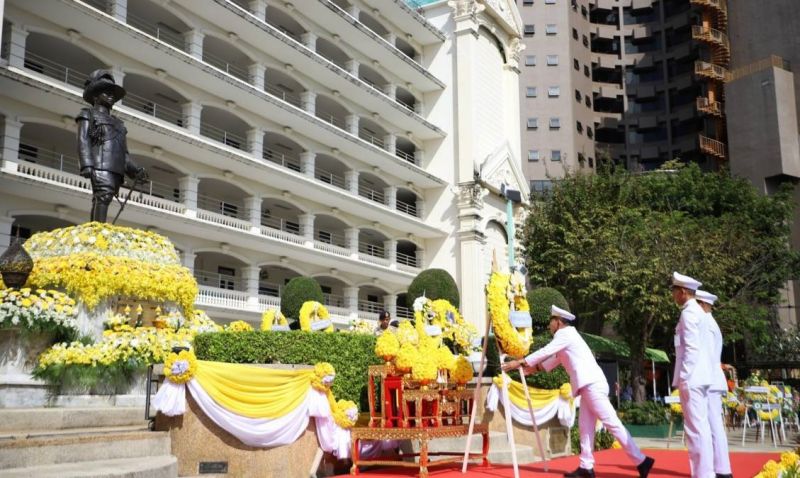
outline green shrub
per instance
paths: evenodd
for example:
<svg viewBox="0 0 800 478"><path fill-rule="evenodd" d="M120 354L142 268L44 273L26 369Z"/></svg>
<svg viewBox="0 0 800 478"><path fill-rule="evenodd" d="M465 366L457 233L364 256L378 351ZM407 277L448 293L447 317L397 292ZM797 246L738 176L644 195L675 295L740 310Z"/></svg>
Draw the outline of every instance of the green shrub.
<svg viewBox="0 0 800 478"><path fill-rule="evenodd" d="M228 332L201 334L195 338L194 345L197 359L233 363L270 364L315 364L319 362L329 362L336 369L336 378L332 388L337 399L348 399L360 404L360 411L368 410L367 393L367 369L369 365L383 363L374 353L374 349L376 337L364 334L332 333L255 331L251 332L227 333Z"/></svg>
<svg viewBox="0 0 800 478"><path fill-rule="evenodd" d="M432 300L445 299L449 301L454 307L458 308L460 303L460 295L455 281L451 275L445 270L441 269L427 269L418 274L409 286L406 298L408 307L412 308L415 300L423 295Z"/></svg>
<svg viewBox="0 0 800 478"><path fill-rule="evenodd" d="M661 425L669 423L669 409L660 403L652 401L646 401L640 404L625 401L621 404L618 413L619 417L623 423L634 425Z"/></svg>
<svg viewBox="0 0 800 478"><path fill-rule="evenodd" d="M315 279L308 277L295 277L289 281L283 289L281 296L281 311L285 317L299 321L299 312L303 304L307 301L316 301L322 303L324 299L321 287Z"/></svg>
<svg viewBox="0 0 800 478"><path fill-rule="evenodd" d="M615 440L615 439L611 433L605 429L595 432L595 451L599 451L611 448ZM576 424L570 430L570 437L572 452L574 454L580 454L580 437L578 424L578 416L579 410L576 410Z"/></svg>
<svg viewBox="0 0 800 478"><path fill-rule="evenodd" d="M565 298L558 290L547 287L539 287L528 292L527 297L533 322L534 331L546 331L549 323L551 304L569 311L569 306Z"/></svg>

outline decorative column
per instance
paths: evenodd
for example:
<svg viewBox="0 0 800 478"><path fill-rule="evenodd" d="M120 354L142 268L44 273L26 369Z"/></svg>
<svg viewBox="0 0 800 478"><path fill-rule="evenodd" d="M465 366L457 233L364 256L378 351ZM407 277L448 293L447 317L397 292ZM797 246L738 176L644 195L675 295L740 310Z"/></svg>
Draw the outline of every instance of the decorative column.
<svg viewBox="0 0 800 478"><path fill-rule="evenodd" d="M26 40L29 32L22 26L15 23L11 25L10 32L9 66L20 68L20 69L24 68L24 63L26 44Z"/></svg>
<svg viewBox="0 0 800 478"><path fill-rule="evenodd" d="M359 289L356 287L345 287L343 290L345 303L346 307L350 310L351 316L357 315L358 311L358 301Z"/></svg>
<svg viewBox="0 0 800 478"><path fill-rule="evenodd" d="M355 228L349 228L345 230L345 240L347 249L349 249L352 257L357 257L359 248L359 229Z"/></svg>
<svg viewBox="0 0 800 478"><path fill-rule="evenodd" d="M195 265L195 261L197 254L192 251L187 249L182 252L181 257L181 261L182 265L188 269L193 273Z"/></svg>
<svg viewBox="0 0 800 478"><path fill-rule="evenodd" d="M253 197L246 197L244 203L247 216L251 224L251 230L257 233L260 231L261 223L261 212L262 198L253 196Z"/></svg>
<svg viewBox="0 0 800 478"><path fill-rule="evenodd" d="M264 131L260 128L256 127L247 131L247 139L250 150L250 152L256 160L261 160L263 157L263 149Z"/></svg>
<svg viewBox="0 0 800 478"><path fill-rule="evenodd" d="M344 10L350 15L357 20L359 19L360 9L355 6L351 6Z"/></svg>
<svg viewBox="0 0 800 478"><path fill-rule="evenodd" d="M397 85L392 83L389 83L383 86L383 92L388 96L393 99L396 99Z"/></svg>
<svg viewBox="0 0 800 478"><path fill-rule="evenodd" d="M425 214L425 203L423 199L419 198L418 198L415 204L417 212L417 217L420 218L424 218Z"/></svg>
<svg viewBox="0 0 800 478"><path fill-rule="evenodd" d="M396 47L395 42L396 44L396 34L389 32L383 36L384 40L385 40L392 45Z"/></svg>
<svg viewBox="0 0 800 478"><path fill-rule="evenodd" d="M396 313L397 309L396 305L397 299L397 294L388 294L383 296L384 309L391 314L391 321L397 320Z"/></svg>
<svg viewBox="0 0 800 478"><path fill-rule="evenodd" d="M301 166L301 170L303 174L312 178L314 177L315 173L315 163L316 153L309 151L305 151L300 154Z"/></svg>
<svg viewBox="0 0 800 478"><path fill-rule="evenodd" d="M11 234L12 226L14 221L14 217L0 217L0 254L4 253L6 249L10 246Z"/></svg>
<svg viewBox="0 0 800 478"><path fill-rule="evenodd" d="M354 114L349 114L351 115L347 115L345 119L346 127L345 129L351 134L358 137L359 129L359 116Z"/></svg>
<svg viewBox="0 0 800 478"><path fill-rule="evenodd" d="M300 94L301 105L302 109L309 113L311 115L315 115L315 106L317 94L312 91L305 91Z"/></svg>
<svg viewBox="0 0 800 478"><path fill-rule="evenodd" d="M397 187L391 185L383 189L384 197L385 197L386 205L392 210L396 209L397 205Z"/></svg>
<svg viewBox="0 0 800 478"><path fill-rule="evenodd" d="M383 138L384 145L384 149L393 155L395 154L397 137L394 133L387 133Z"/></svg>
<svg viewBox="0 0 800 478"><path fill-rule="evenodd" d="M487 260L486 254L491 255L491 251L486 251L486 237L481 228L485 210L483 197L488 193L480 184L472 182L459 186L458 209L459 228L457 232L458 244L457 258L460 265L460 269L457 279L460 291L471 291L462 293L461 298L461 308L463 315L471 320L479 330L483 330L485 325L486 300L484 293L477 293L485 287L484 281L490 271L486 270ZM421 253L418 249L417 254L419 258Z"/></svg>
<svg viewBox="0 0 800 478"><path fill-rule="evenodd" d="M251 0L249 3L249 8L252 13L257 17L262 20L266 20L267 4L265 0Z"/></svg>
<svg viewBox="0 0 800 478"><path fill-rule="evenodd" d="M314 239L314 226L315 214L303 214L298 216L298 219L300 223L300 231L305 241L306 246L313 247Z"/></svg>
<svg viewBox="0 0 800 478"><path fill-rule="evenodd" d="M184 33L184 39L185 51L197 59L202 60L203 54L203 44L204 34L201 30L193 29Z"/></svg>
<svg viewBox="0 0 800 478"><path fill-rule="evenodd" d="M421 166L424 158L424 151L420 149L416 149L414 152L414 164Z"/></svg>
<svg viewBox="0 0 800 478"><path fill-rule="evenodd" d="M348 60L345 64L345 70L349 72L352 76L358 77L359 75L359 69L360 63L356 60Z"/></svg>
<svg viewBox="0 0 800 478"><path fill-rule="evenodd" d="M185 214L189 217L196 217L198 205L198 194L199 178L190 175L179 178L179 186L181 201L186 208Z"/></svg>
<svg viewBox="0 0 800 478"><path fill-rule="evenodd" d="M302 44L312 51L316 51L316 47L317 35L312 32L307 32L300 36Z"/></svg>
<svg viewBox="0 0 800 478"><path fill-rule="evenodd" d="M126 24L127 12L127 8L128 0L111 0L110 5L110 14L116 19Z"/></svg>
<svg viewBox="0 0 800 478"><path fill-rule="evenodd" d="M23 123L18 121L15 118L7 117L5 119L3 137L2 157L3 161L3 169L8 169L12 167L15 171L19 160L19 140Z"/></svg>
<svg viewBox="0 0 800 478"><path fill-rule="evenodd" d="M260 267L251 265L242 268L243 284L244 291L248 294L247 302L249 307L256 308L258 307L258 297L259 287Z"/></svg>
<svg viewBox="0 0 800 478"><path fill-rule="evenodd" d="M347 189L354 195L358 195L359 183L359 172L355 170L349 170L345 172L345 180Z"/></svg>
<svg viewBox="0 0 800 478"><path fill-rule="evenodd" d="M182 105L183 124L189 132L196 134L200 134L201 124L202 105L199 102L191 101Z"/></svg>
<svg viewBox="0 0 800 478"><path fill-rule="evenodd" d="M258 63L254 63L249 66L248 70L249 78L250 83L259 90L262 91L264 90L265 80L265 73L266 69L265 65Z"/></svg>
<svg viewBox="0 0 800 478"><path fill-rule="evenodd" d="M424 269L425 250L423 248L417 247L415 254L417 267L420 268Z"/></svg>
<svg viewBox="0 0 800 478"><path fill-rule="evenodd" d="M397 241L394 239L389 239L384 241L383 240L383 244L385 252L385 257L389 260L391 267L396 268L397 264Z"/></svg>

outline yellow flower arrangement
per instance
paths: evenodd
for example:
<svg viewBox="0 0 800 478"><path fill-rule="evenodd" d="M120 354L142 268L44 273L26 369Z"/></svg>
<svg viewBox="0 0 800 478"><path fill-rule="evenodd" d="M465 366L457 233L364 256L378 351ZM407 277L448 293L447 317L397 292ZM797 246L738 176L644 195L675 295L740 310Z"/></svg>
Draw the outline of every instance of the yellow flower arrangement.
<svg viewBox="0 0 800 478"><path fill-rule="evenodd" d="M368 335L372 335L374 332L374 321L363 319L352 319L349 328L346 332L352 333Z"/></svg>
<svg viewBox="0 0 800 478"><path fill-rule="evenodd" d="M330 363L324 362L320 362L314 365L314 375L311 383L314 389L323 392L327 392L332 384L336 374L334 367Z"/></svg>
<svg viewBox="0 0 800 478"><path fill-rule="evenodd" d="M418 354L416 347L410 343L407 343L400 346L400 348L395 360L395 366L399 372L407 372L411 370L414 364L415 359Z"/></svg>
<svg viewBox="0 0 800 478"><path fill-rule="evenodd" d="M781 454L781 461L777 462L773 460L768 461L754 478L797 478L800 474L800 456L795 452L785 452Z"/></svg>
<svg viewBox="0 0 800 478"><path fill-rule="evenodd" d="M249 332L254 330L252 326L249 323L242 320L238 320L230 323L225 328L226 331L231 332Z"/></svg>
<svg viewBox="0 0 800 478"><path fill-rule="evenodd" d="M423 383L434 381L438 375L438 369L437 364L434 358L431 354L424 353L420 353L415 356L411 370L412 378Z"/></svg>
<svg viewBox="0 0 800 478"><path fill-rule="evenodd" d="M306 301L301 307L299 314L300 326L302 331L312 331L312 322L327 320L329 317L329 313L326 307L321 303L314 301ZM334 327L332 323L323 331L330 333L334 331Z"/></svg>
<svg viewBox="0 0 800 478"><path fill-rule="evenodd" d="M377 338L374 350L376 355L386 361L392 360L398 353L400 349L400 344L395 334L389 331L386 331Z"/></svg>
<svg viewBox="0 0 800 478"><path fill-rule="evenodd" d="M759 410L758 415L761 420L768 421L772 420L773 421L777 420L779 416L780 411L778 408L768 411L763 411Z"/></svg>
<svg viewBox="0 0 800 478"><path fill-rule="evenodd" d="M197 368L197 360L195 354L189 350L183 350L178 353L170 353L164 364L164 372L167 379L176 384L183 384L191 380L195 375Z"/></svg>
<svg viewBox="0 0 800 478"><path fill-rule="evenodd" d="M288 326L288 321L279 309L271 309L263 312L262 317L262 321L260 326L260 330L265 331L273 330L272 329L273 324L277 321L277 325Z"/></svg>
<svg viewBox="0 0 800 478"><path fill-rule="evenodd" d="M437 348L434 354L436 365L439 370L446 370L450 372L454 371L456 366L456 358L449 349L449 348L443 345Z"/></svg>
<svg viewBox="0 0 800 478"><path fill-rule="evenodd" d="M800 466L800 455L796 452L789 451L781 454L781 459L780 464L785 468L796 467Z"/></svg>
<svg viewBox="0 0 800 478"><path fill-rule="evenodd" d="M0 328L19 328L32 332L53 332L67 337L77 335L77 310L75 301L65 294L54 290L23 288L18 290L10 288L0 290Z"/></svg>
<svg viewBox="0 0 800 478"><path fill-rule="evenodd" d="M531 328L526 328L519 331L512 326L509 319L510 307L507 292L510 278L509 274L502 274L498 272L492 272L487 289L487 297L488 307L495 333L503 352L514 358L520 358L528 354L532 341ZM515 303L519 307L518 310L529 310L526 300L519 299L515 297Z"/></svg>
<svg viewBox="0 0 800 478"><path fill-rule="evenodd" d="M673 415L678 416L682 416L682 409L681 405L678 401L677 403L671 403L670 406L670 411ZM679 391L678 389L674 389L671 394L671 396L675 397L679 396Z"/></svg>
<svg viewBox="0 0 800 478"><path fill-rule="evenodd" d="M419 334L415 328L408 320L404 320L399 323L398 328L396 335L400 345L401 346L406 344L417 345L419 341Z"/></svg>
<svg viewBox="0 0 800 478"><path fill-rule="evenodd" d="M469 382L473 377L473 369L471 364L464 356L460 355L456 358L456 365L451 377L458 385L463 385Z"/></svg>
<svg viewBox="0 0 800 478"><path fill-rule="evenodd" d="M442 338L453 343L459 353L467 354L472 351L472 341L479 335L473 323L466 322L456 308L448 301L444 299L438 299L431 302L431 307L435 315L432 324L442 327Z"/></svg>
<svg viewBox="0 0 800 478"><path fill-rule="evenodd" d="M342 428L347 429L351 428L355 425L358 418L358 406L352 401L343 399L336 401L331 391L329 399L334 420L337 425Z"/></svg>

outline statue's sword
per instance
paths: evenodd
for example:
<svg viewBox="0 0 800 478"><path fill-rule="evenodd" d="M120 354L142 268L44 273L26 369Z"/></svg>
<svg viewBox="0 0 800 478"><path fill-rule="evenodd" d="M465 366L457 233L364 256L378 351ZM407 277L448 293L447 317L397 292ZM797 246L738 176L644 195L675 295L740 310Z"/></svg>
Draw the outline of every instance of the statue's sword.
<svg viewBox="0 0 800 478"><path fill-rule="evenodd" d="M133 192L137 191L138 185L141 181L137 178L134 178L134 182L133 185L127 194L125 198L124 202L119 201L119 199L117 196L117 201L120 202L120 208L111 224L114 225L127 204Z"/></svg>

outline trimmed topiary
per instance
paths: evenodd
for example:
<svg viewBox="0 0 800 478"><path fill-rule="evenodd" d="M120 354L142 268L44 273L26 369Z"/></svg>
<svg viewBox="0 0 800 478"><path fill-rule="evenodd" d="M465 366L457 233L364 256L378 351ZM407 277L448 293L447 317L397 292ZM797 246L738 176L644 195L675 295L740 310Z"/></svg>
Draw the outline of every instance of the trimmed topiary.
<svg viewBox="0 0 800 478"><path fill-rule="evenodd" d="M547 287L541 287L529 291L527 296L534 329L538 331L546 330L549 322L551 304L569 311L569 306L565 298L558 290Z"/></svg>
<svg viewBox="0 0 800 478"><path fill-rule="evenodd" d="M297 321L299 317L299 311L305 301L315 301L323 303L324 299L323 293L321 287L315 279L308 277L295 277L289 281L283 289L281 296L281 311L287 319Z"/></svg>
<svg viewBox="0 0 800 478"><path fill-rule="evenodd" d="M413 304L416 299L424 294L428 298L432 300L445 299L449 301L454 307L458 308L460 303L460 297L457 285L453 278L446 270L440 269L428 269L418 274L409 286L406 299L408 308L413 308Z"/></svg>

